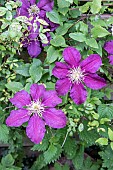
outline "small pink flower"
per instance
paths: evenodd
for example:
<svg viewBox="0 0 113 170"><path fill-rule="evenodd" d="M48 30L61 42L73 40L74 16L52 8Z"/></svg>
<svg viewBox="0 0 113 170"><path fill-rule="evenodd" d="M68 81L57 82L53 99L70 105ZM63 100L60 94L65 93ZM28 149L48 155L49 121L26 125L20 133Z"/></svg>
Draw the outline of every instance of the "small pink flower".
<svg viewBox="0 0 113 170"><path fill-rule="evenodd" d="M54 76L60 79L56 83L56 90L58 93L58 95L66 95L70 90L70 96L75 103L77 104L81 104L85 102L87 97L87 92L84 86L85 85L90 88L95 90L100 89L105 86L106 86L106 81L102 78L97 75L96 72L98 70L102 63L100 56L97 54L93 54L88 57L82 61L80 63L81 57L81 56L79 52L76 48L72 47L68 47L63 50L63 55L65 62L65 63L60 62L56 62L56 66L54 67L52 72Z"/></svg>
<svg viewBox="0 0 113 170"><path fill-rule="evenodd" d="M33 142L37 144L41 142L44 137L46 131L45 126L46 125L47 125L53 128L62 128L66 126L66 117L62 110L58 110L54 108L54 107L62 102L62 101L57 95L56 91L52 90L46 91L45 87L42 85L32 84L30 88L30 95L24 90L17 92L14 97L10 99L10 102L16 106L16 107L20 109L16 110L12 110L9 117L6 120L7 127L8 126L14 127L18 127L20 126L24 123L28 121L28 125L26 129L26 133L27 135L31 140Z"/></svg>

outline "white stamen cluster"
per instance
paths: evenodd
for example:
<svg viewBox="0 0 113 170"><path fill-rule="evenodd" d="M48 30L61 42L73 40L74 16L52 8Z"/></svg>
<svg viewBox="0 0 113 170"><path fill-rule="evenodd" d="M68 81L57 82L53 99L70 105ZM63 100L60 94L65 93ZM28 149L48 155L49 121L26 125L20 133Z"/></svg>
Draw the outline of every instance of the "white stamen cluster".
<svg viewBox="0 0 113 170"><path fill-rule="evenodd" d="M69 78L72 83L77 83L77 84L81 83L84 79L84 73L83 69L82 71L80 67L74 67L70 69L68 73L68 76Z"/></svg>
<svg viewBox="0 0 113 170"><path fill-rule="evenodd" d="M34 15L39 14L40 10L36 5L34 5L30 6L30 8L28 10L30 16Z"/></svg>
<svg viewBox="0 0 113 170"><path fill-rule="evenodd" d="M42 117L42 114L44 110L44 105L40 102L42 101L37 100L36 102L34 101L32 101L30 105L27 106L27 109L31 115L33 113L40 115L38 116Z"/></svg>

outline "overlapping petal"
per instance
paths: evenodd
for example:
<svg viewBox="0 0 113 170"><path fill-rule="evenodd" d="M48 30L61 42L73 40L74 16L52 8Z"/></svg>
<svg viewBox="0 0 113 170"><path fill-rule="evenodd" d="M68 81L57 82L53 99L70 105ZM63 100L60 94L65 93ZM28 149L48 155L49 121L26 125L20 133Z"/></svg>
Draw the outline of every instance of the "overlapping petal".
<svg viewBox="0 0 113 170"><path fill-rule="evenodd" d="M55 87L57 92L58 92L58 95L66 95L70 89L72 85L72 84L69 80L68 78L64 78L64 79L57 80Z"/></svg>
<svg viewBox="0 0 113 170"><path fill-rule="evenodd" d="M29 112L25 109L20 109L18 110L12 110L9 117L6 119L6 124L9 126L14 127L12 126L17 127L21 126L21 125L29 120L30 116L28 113Z"/></svg>
<svg viewBox="0 0 113 170"><path fill-rule="evenodd" d="M32 84L30 88L30 93L32 97L33 100L35 101L42 98L45 92L45 88L44 85L42 85Z"/></svg>
<svg viewBox="0 0 113 170"><path fill-rule="evenodd" d="M41 52L40 43L37 41L34 40L30 42L30 45L29 43L27 50L28 48L28 51L29 55L33 58L37 57Z"/></svg>
<svg viewBox="0 0 113 170"><path fill-rule="evenodd" d="M82 83L78 84L73 84L72 88L70 92L70 96L74 102L78 105L84 103L86 100L87 96L87 92Z"/></svg>
<svg viewBox="0 0 113 170"><path fill-rule="evenodd" d="M43 93L43 98L42 103L46 106L50 107L54 107L59 104L63 102L62 101L61 98L59 98L55 90L48 90L50 91L45 91L44 95Z"/></svg>
<svg viewBox="0 0 113 170"><path fill-rule="evenodd" d="M113 55L110 55L108 56L110 64L113 65Z"/></svg>
<svg viewBox="0 0 113 170"><path fill-rule="evenodd" d="M83 71L84 69L85 71L86 72L95 73L99 68L102 64L102 61L99 55L97 54L93 54L91 55L85 59L80 63L80 65Z"/></svg>
<svg viewBox="0 0 113 170"><path fill-rule="evenodd" d="M22 107L30 104L31 102L30 95L24 90L22 90L18 92L14 95L14 97L10 99L10 102L14 105L19 108L23 108Z"/></svg>
<svg viewBox="0 0 113 170"><path fill-rule="evenodd" d="M104 48L109 54L113 54L113 40L106 42L104 46Z"/></svg>
<svg viewBox="0 0 113 170"><path fill-rule="evenodd" d="M106 82L104 78L102 78L96 74L87 74L89 75L85 76L84 81L87 87L91 88L92 89L97 90L102 88L106 86Z"/></svg>
<svg viewBox="0 0 113 170"><path fill-rule="evenodd" d="M73 47L68 47L64 49L63 54L64 59L66 62L67 63L72 66L76 66L74 67L78 66L79 63L81 58L80 52L75 48Z"/></svg>
<svg viewBox="0 0 113 170"><path fill-rule="evenodd" d="M47 125L53 128L62 128L66 126L66 117L64 113L60 110L56 110L55 108L49 108L48 110L47 108L43 114L43 117Z"/></svg>
<svg viewBox="0 0 113 170"><path fill-rule="evenodd" d="M69 70L67 65L63 63L59 62L54 63L57 65L53 68L52 73L55 77L60 78L61 78L61 79L66 77L68 73Z"/></svg>
<svg viewBox="0 0 113 170"><path fill-rule="evenodd" d="M37 5L38 5L39 8L44 10L47 11L51 11L52 10L54 5L54 1L52 0L40 0Z"/></svg>
<svg viewBox="0 0 113 170"><path fill-rule="evenodd" d="M26 129L26 133L27 135L31 140L33 142L36 144L39 144L42 140L44 137L46 129L45 128L45 124L43 120L38 116L37 115L33 115L30 119L28 123L28 125Z"/></svg>

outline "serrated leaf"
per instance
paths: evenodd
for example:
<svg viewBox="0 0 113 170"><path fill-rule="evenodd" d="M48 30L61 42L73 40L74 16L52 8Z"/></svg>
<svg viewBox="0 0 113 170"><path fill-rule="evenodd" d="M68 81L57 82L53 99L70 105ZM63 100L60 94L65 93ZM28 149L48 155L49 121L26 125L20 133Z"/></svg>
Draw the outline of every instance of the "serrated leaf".
<svg viewBox="0 0 113 170"><path fill-rule="evenodd" d="M113 132L109 127L108 129L108 135L110 140L113 141Z"/></svg>
<svg viewBox="0 0 113 170"><path fill-rule="evenodd" d="M86 44L91 47L95 48L99 48L98 47L97 41L93 38L89 38L91 39L86 39Z"/></svg>
<svg viewBox="0 0 113 170"><path fill-rule="evenodd" d="M0 127L0 141L6 143L8 142L9 134L9 130L7 126L3 124L1 124Z"/></svg>
<svg viewBox="0 0 113 170"><path fill-rule="evenodd" d="M51 162L53 157L54 157L57 152L57 147L53 146L55 145L50 145L47 151L45 152L44 153L44 160L47 164Z"/></svg>
<svg viewBox="0 0 113 170"><path fill-rule="evenodd" d="M3 157L1 162L4 167L9 167L13 165L14 164L14 160L11 154L6 155L5 157Z"/></svg>
<svg viewBox="0 0 113 170"><path fill-rule="evenodd" d="M104 37L110 34L110 32L109 32L104 28L100 26L94 26L96 27L92 28L91 32L94 38L100 37Z"/></svg>
<svg viewBox="0 0 113 170"><path fill-rule="evenodd" d="M19 82L18 82L12 81L14 82L10 82L5 85L8 89L14 92L16 92L23 89L23 85Z"/></svg>
<svg viewBox="0 0 113 170"><path fill-rule="evenodd" d="M71 33L69 34L70 38L71 38L79 42L83 42L86 41L86 36L82 33Z"/></svg>
<svg viewBox="0 0 113 170"><path fill-rule="evenodd" d="M100 144L101 145L108 145L108 139L106 138L100 138L95 141L95 142Z"/></svg>
<svg viewBox="0 0 113 170"><path fill-rule="evenodd" d="M39 155L37 159L34 163L32 167L31 166L30 170L41 170L45 165L46 167L46 163L45 163L43 154L42 154L40 155Z"/></svg>
<svg viewBox="0 0 113 170"><path fill-rule="evenodd" d="M108 106L104 104L101 104L98 108L99 119L100 118L105 118L112 119L113 117L113 106Z"/></svg>

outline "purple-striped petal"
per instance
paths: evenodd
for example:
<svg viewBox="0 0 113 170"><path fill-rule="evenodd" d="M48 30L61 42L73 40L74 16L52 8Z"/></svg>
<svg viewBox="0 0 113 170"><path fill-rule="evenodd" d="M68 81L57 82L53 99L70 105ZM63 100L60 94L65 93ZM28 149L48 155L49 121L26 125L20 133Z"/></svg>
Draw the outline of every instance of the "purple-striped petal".
<svg viewBox="0 0 113 170"><path fill-rule="evenodd" d="M57 80L55 87L55 88L58 93L58 95L66 95L70 89L72 85L68 78L64 78L66 79Z"/></svg>
<svg viewBox="0 0 113 170"><path fill-rule="evenodd" d="M22 2L22 6L21 7L28 9L26 8L30 7L30 4L28 0L19 0Z"/></svg>
<svg viewBox="0 0 113 170"><path fill-rule="evenodd" d="M23 108L22 107L30 104L31 102L30 95L24 90L22 90L18 92L14 95L14 97L10 99L10 102L14 105L19 108Z"/></svg>
<svg viewBox="0 0 113 170"><path fill-rule="evenodd" d="M50 107L54 107L59 104L63 102L62 101L61 98L59 98L55 90L51 90L47 91L43 94L43 98L42 103L46 106Z"/></svg>
<svg viewBox="0 0 113 170"><path fill-rule="evenodd" d="M12 110L9 117L6 119L6 123L8 127L9 126L14 127L12 126L17 127L21 126L21 125L29 120L30 116L28 113L29 112L25 109L21 109L17 110Z"/></svg>
<svg viewBox="0 0 113 170"><path fill-rule="evenodd" d="M30 119L28 123L28 125L26 129L26 133L27 135L30 139L30 140L36 144L39 144L42 140L44 137L46 129L45 128L45 124L43 120L38 116L37 115L33 115Z"/></svg>
<svg viewBox="0 0 113 170"><path fill-rule="evenodd" d="M113 65L113 55L109 55L111 56L108 56L110 64Z"/></svg>
<svg viewBox="0 0 113 170"><path fill-rule="evenodd" d="M84 82L86 85L88 87L92 89L97 90L102 88L106 86L106 82L104 78L102 78L96 74L88 74L86 77L85 75Z"/></svg>
<svg viewBox="0 0 113 170"><path fill-rule="evenodd" d="M75 66L78 66L79 63L81 58L80 52L75 48L73 47L68 47L64 49L63 54L64 59L69 65L73 66L77 67Z"/></svg>
<svg viewBox="0 0 113 170"><path fill-rule="evenodd" d="M43 114L43 117L47 125L53 128L62 128L66 126L66 117L64 113L63 114L62 110L57 110L54 108L49 108L48 110L47 108Z"/></svg>
<svg viewBox="0 0 113 170"><path fill-rule="evenodd" d="M37 41L31 41L30 44L29 43L27 50L28 48L28 51L29 55L33 58L37 57L41 52L40 43Z"/></svg>
<svg viewBox="0 0 113 170"><path fill-rule="evenodd" d="M69 70L67 65L61 62L56 62L55 64L57 65L53 68L52 73L55 77L60 78L65 78L68 74L68 72Z"/></svg>
<svg viewBox="0 0 113 170"><path fill-rule="evenodd" d="M54 5L54 1L52 0L40 0L37 5L38 5L39 8L44 10L47 11L51 11L52 10Z"/></svg>
<svg viewBox="0 0 113 170"><path fill-rule="evenodd" d="M113 54L113 40L106 42L104 46L104 48L109 54Z"/></svg>
<svg viewBox="0 0 113 170"><path fill-rule="evenodd" d="M87 96L87 92L83 85L81 83L79 84L73 84L72 88L70 92L70 96L74 102L78 105L84 103L86 100Z"/></svg>
<svg viewBox="0 0 113 170"><path fill-rule="evenodd" d="M36 0L30 0L30 4L33 5L36 3Z"/></svg>
<svg viewBox="0 0 113 170"><path fill-rule="evenodd" d="M45 88L44 85L32 84L30 88L30 93L32 97L33 100L35 101L42 98L45 92Z"/></svg>
<svg viewBox="0 0 113 170"><path fill-rule="evenodd" d="M94 73L98 70L102 63L102 61L99 55L97 54L93 54L91 55L85 59L80 63L80 65L83 71L84 70L87 72Z"/></svg>

